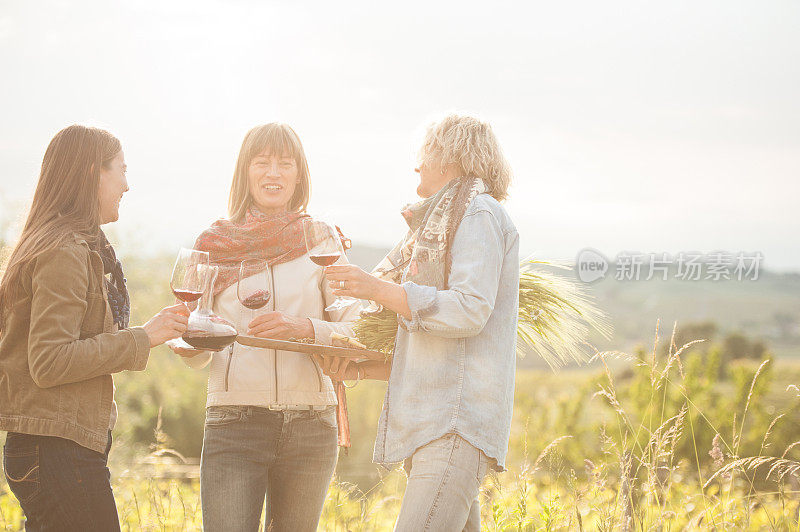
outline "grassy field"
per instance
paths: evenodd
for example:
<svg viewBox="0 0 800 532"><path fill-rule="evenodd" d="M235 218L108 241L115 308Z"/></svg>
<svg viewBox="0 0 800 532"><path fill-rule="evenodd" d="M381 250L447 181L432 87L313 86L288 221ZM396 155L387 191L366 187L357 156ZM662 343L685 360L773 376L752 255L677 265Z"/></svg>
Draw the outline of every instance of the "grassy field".
<svg viewBox="0 0 800 532"><path fill-rule="evenodd" d="M800 507L800 445L793 445L800 436L800 392L791 385L800 382L800 363L736 363L725 369L714 365L714 354L654 357L643 351L630 356L608 353L602 357L609 365L598 371L520 372L517 379L516 402L508 472L487 476L482 489L484 530L639 530L708 529L797 530ZM201 526L197 465L169 458L170 433L160 432L148 461L122 441L112 454L112 472L120 516L124 530L199 530ZM404 490L404 478L399 471L384 472L369 463L375 415L380 406L381 384L357 387L350 396L354 445L348 456L341 456L338 471L325 504L320 531L390 531ZM19 531L22 515L16 502L4 486L0 488L0 527ZM717 378L721 368L726 378Z"/></svg>
<svg viewBox="0 0 800 532"><path fill-rule="evenodd" d="M605 352L583 368L537 369L538 360L519 360L507 473L487 476L482 489L484 530L660 530L707 529L800 530L800 390L800 358L794 356L798 342L792 330L771 334L777 312L798 316L798 280L793 276L774 276L762 286L668 285L602 282L594 287L600 306L611 313L615 327L614 346L630 353ZM207 372L190 370L165 347L154 349L146 372L127 372L115 377L120 415L111 456L111 468L120 517L125 530L199 530L201 526L197 462L202 440ZM390 531L406 484L400 471L385 471L370 463L376 425L386 383L363 382L348 392L353 445L347 455L340 453L336 477L327 498L320 530ZM733 360L721 337L680 351L669 347L672 322L683 314L699 320L718 315L722 331L736 330L768 339L766 357L774 360ZM125 259L129 286L134 299L132 323L141 323L172 299L167 286L172 256ZM22 515L15 499L0 480L0 529L20 530ZM653 348L653 327L657 313L668 324Z"/></svg>

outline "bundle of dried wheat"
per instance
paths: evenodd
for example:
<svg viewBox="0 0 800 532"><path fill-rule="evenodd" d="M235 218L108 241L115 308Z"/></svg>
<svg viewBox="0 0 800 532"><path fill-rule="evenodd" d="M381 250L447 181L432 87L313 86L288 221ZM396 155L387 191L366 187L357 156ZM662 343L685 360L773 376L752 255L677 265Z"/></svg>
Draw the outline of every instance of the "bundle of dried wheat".
<svg viewBox="0 0 800 532"><path fill-rule="evenodd" d="M553 262L526 260L521 264L517 350L520 357L532 352L541 357L552 367L562 365L571 360L585 362L591 354L586 343L590 328L594 329L606 338L610 338L611 327L607 316L595 306L591 298L577 281L534 267L538 264L570 270L569 266ZM358 340L370 349L383 352L390 356L393 352L398 325L396 313L383 308L376 311L364 312L354 325L354 331Z"/></svg>

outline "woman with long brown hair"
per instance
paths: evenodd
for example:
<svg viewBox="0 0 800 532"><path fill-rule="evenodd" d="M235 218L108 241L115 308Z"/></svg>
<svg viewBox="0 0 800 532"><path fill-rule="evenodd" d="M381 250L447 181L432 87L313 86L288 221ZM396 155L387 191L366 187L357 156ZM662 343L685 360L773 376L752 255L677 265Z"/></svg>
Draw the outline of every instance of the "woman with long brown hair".
<svg viewBox="0 0 800 532"><path fill-rule="evenodd" d="M130 303L121 264L99 226L117 220L120 200L128 189L124 156L119 140L105 130L73 124L57 133L46 150L32 205L20 237L9 258L0 281L0 430L8 431L3 453L5 478L27 517L27 530L120 530L107 464L112 429L117 421L112 374L126 370L145 370L151 348L180 335L186 330L188 310L183 304L165 308L141 327L129 327Z"/></svg>

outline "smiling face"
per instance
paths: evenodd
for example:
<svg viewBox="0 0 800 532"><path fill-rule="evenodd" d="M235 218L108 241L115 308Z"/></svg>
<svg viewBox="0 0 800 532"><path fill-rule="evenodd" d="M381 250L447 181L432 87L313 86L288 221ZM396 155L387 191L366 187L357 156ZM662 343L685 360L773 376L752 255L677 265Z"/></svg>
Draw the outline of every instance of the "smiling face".
<svg viewBox="0 0 800 532"><path fill-rule="evenodd" d="M284 212L288 210L289 205L299 181L299 174L297 164L294 158L287 153L279 155L265 151L251 159L248 171L248 188L253 202L260 211L266 214Z"/></svg>
<svg viewBox="0 0 800 532"><path fill-rule="evenodd" d="M100 224L104 224L117 221L119 218L119 209L121 198L129 189L126 177L126 171L127 167L124 158L124 154L121 150L107 165L101 168L99 182L98 198L99 202Z"/></svg>

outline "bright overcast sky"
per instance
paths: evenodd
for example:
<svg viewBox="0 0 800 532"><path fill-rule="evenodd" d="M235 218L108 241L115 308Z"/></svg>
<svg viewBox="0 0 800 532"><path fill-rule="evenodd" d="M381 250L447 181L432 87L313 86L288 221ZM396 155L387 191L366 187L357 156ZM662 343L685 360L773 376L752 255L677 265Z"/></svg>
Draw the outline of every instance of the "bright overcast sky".
<svg viewBox="0 0 800 532"><path fill-rule="evenodd" d="M0 208L18 210L30 199L46 144L60 128L75 122L104 126L122 139L131 183L115 230L126 252L135 243L168 250L187 244L214 219L225 215L228 189L241 140L249 127L274 120L292 124L305 144L312 173L311 213L336 221L356 242L388 246L404 233L398 209L415 198L414 158L421 126L441 112L454 109L475 112L492 122L516 174L507 207L522 234L522 249L543 258L573 258L581 248L591 246L612 257L622 250L676 253L680 251L762 251L766 268L800 270L800 214L800 3L794 1L544 2L440 2L149 1L110 2L0 0Z"/></svg>

